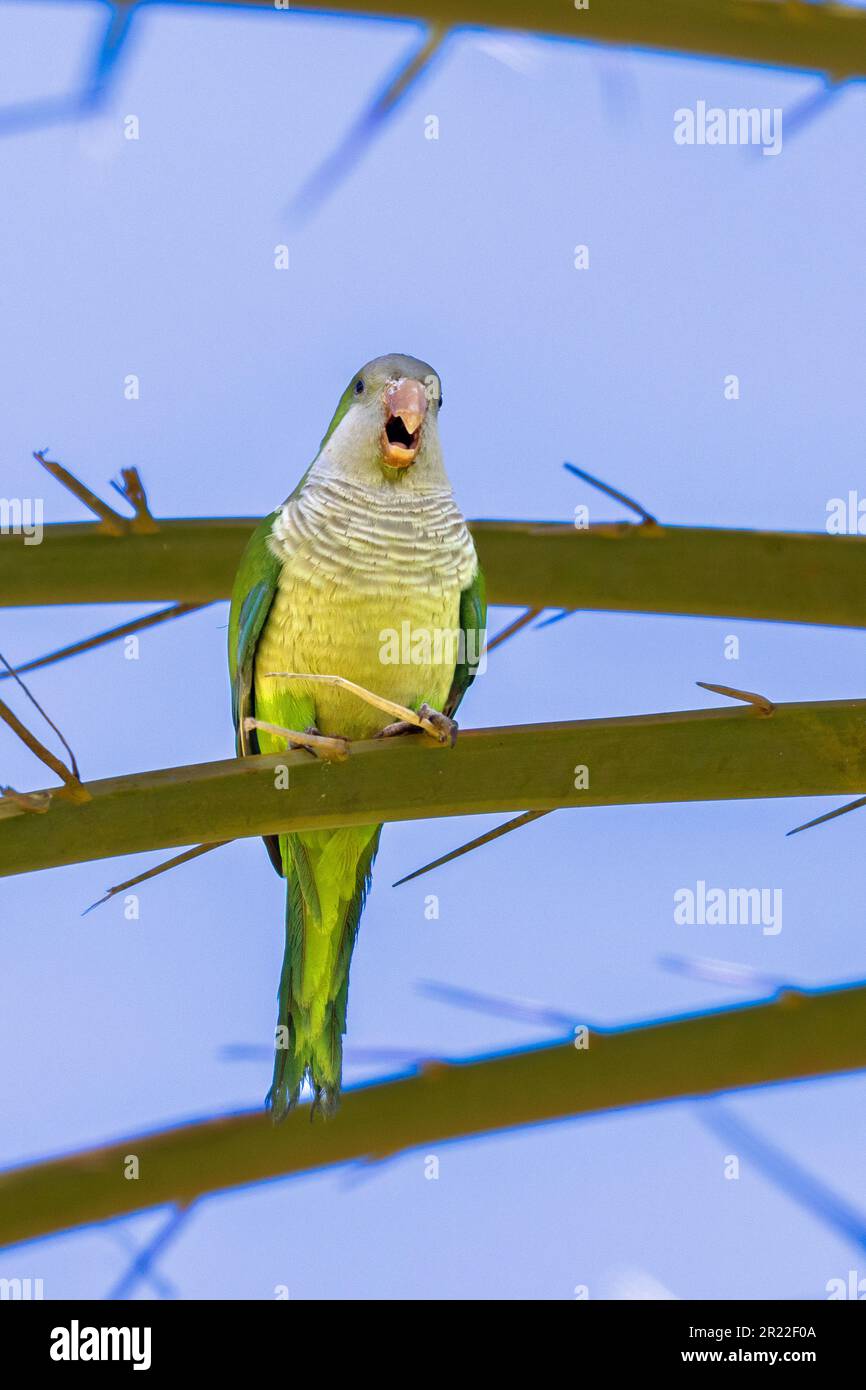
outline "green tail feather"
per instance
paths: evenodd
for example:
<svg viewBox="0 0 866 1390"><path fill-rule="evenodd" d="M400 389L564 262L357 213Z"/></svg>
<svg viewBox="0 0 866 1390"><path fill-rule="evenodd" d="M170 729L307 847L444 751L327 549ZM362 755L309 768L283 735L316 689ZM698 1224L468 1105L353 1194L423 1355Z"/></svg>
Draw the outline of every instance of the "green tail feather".
<svg viewBox="0 0 866 1390"><path fill-rule="evenodd" d="M287 885L286 942L278 996L278 1019L273 1080L266 1102L276 1122L284 1118L297 1103L304 1081L309 1081L314 1091L314 1107L329 1115L338 1107L342 1075L342 1040L345 1035L350 963L381 833L381 825L280 836L280 848Z"/></svg>

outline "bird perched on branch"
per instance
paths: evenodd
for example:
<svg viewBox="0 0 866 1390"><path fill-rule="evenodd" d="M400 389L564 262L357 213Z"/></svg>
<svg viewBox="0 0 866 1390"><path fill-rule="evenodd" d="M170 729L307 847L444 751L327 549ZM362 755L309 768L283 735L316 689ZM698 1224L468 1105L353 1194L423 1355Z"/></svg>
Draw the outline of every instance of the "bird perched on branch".
<svg viewBox="0 0 866 1390"><path fill-rule="evenodd" d="M245 551L234 586L229 627L229 660L238 754L274 753L296 743L325 754L339 741L412 733L413 727L335 683L302 677L338 676L424 717L424 726L448 744L457 736L453 716L479 667L486 623L484 584L470 533L455 501L443 464L438 422L443 399L438 374L424 361L398 354L373 359L353 377L337 406L318 453L286 502L258 525ZM317 1108L330 1113L339 1099L350 963L382 826L371 825L279 834L264 839L273 864L287 882L285 954L279 988L274 1075L267 1101L276 1120L288 1113L309 1081Z"/></svg>

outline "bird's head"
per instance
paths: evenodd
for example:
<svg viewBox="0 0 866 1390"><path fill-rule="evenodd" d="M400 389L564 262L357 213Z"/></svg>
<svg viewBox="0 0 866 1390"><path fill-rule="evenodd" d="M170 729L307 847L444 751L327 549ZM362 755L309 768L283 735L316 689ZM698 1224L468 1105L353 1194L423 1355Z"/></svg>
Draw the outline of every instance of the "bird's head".
<svg viewBox="0 0 866 1390"><path fill-rule="evenodd" d="M315 468L364 485L405 485L411 492L447 484L442 461L437 418L443 401L439 374L426 362L400 354L392 354L368 361L353 377L340 400L322 444Z"/></svg>

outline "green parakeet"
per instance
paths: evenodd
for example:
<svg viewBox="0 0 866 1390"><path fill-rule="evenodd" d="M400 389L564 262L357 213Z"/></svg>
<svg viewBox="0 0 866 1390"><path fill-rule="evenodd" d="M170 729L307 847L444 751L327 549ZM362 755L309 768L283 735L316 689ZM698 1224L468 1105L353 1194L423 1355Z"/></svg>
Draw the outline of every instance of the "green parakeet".
<svg viewBox="0 0 866 1390"><path fill-rule="evenodd" d="M363 739L403 730L386 715L341 688L273 677L270 672L340 675L416 711L425 704L451 719L478 668L486 622L484 583L471 536L454 499L443 464L438 425L442 399L439 375L425 362L396 353L372 360L354 376L339 402L315 459L285 503L258 525L244 553L233 591L229 628L229 660L238 754L283 752L287 740L244 723L252 718L295 731ZM274 866L287 882L285 953L278 994L277 1049L268 1103L278 1120L296 1103L305 1079L311 1083L315 1104L327 1112L334 1109L340 1092L350 962L382 826L374 824L281 835L265 839Z"/></svg>

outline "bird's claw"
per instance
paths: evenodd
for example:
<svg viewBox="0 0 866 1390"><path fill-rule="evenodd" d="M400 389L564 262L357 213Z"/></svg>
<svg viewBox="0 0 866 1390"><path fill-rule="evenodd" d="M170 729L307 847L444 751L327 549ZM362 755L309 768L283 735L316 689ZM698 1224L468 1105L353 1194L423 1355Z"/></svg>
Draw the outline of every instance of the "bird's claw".
<svg viewBox="0 0 866 1390"><path fill-rule="evenodd" d="M310 742L303 744L296 744L295 747L303 747L314 756L329 761L345 761L349 755L349 739L345 736L337 734L324 736L315 725L310 725L303 732Z"/></svg>
<svg viewBox="0 0 866 1390"><path fill-rule="evenodd" d="M345 761L349 755L349 740L343 736L324 736L312 725L301 733L248 716L243 722L244 730L248 732L256 729L285 738L288 750L304 749L319 758L329 761Z"/></svg>
<svg viewBox="0 0 866 1390"><path fill-rule="evenodd" d="M458 728L457 722L441 712L424 703L420 707L418 711L419 716L431 724L436 732L439 742L451 747L455 745L457 740Z"/></svg>
<svg viewBox="0 0 866 1390"><path fill-rule="evenodd" d="M388 725L374 734L374 739L381 739L394 737L410 733L414 733L421 732L420 727L406 720L399 720Z"/></svg>
<svg viewBox="0 0 866 1390"><path fill-rule="evenodd" d="M374 738L388 738L411 733L425 732L442 744L453 747L456 742L458 731L458 724L446 715L434 709L425 702L419 708L417 712L424 724L416 724L406 720L400 720L386 726L376 734Z"/></svg>

